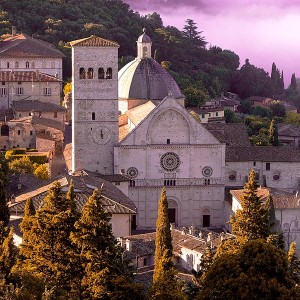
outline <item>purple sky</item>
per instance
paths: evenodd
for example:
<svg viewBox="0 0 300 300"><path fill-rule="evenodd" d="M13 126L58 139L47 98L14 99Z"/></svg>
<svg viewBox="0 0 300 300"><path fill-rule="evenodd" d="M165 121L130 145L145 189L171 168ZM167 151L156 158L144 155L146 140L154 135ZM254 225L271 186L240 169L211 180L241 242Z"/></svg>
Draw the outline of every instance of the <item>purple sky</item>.
<svg viewBox="0 0 300 300"><path fill-rule="evenodd" d="M132 9L139 11L142 15L150 13L154 11L158 12L161 16L165 25L173 25L180 29L184 27L184 21L189 18L194 20L197 23L199 31L203 31L203 34L210 45L216 45L222 48L234 51L240 58L241 65L243 65L246 58L249 58L250 62L258 67L262 67L268 72L270 72L273 61L279 69L284 71L286 87L290 82L291 74L296 72L296 77L300 77L300 40L299 36L300 26L300 0L259 0L123 0L131 5Z"/></svg>

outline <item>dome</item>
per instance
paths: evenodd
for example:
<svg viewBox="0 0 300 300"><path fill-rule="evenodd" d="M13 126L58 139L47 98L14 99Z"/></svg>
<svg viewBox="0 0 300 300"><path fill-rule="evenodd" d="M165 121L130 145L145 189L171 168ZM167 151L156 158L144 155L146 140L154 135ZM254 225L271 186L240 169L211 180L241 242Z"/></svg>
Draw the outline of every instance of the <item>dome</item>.
<svg viewBox="0 0 300 300"><path fill-rule="evenodd" d="M177 84L170 74L158 63L151 58L136 58L121 69L118 74L119 82L119 99L138 99L159 100L163 100L166 96L171 95L175 98L184 98Z"/></svg>
<svg viewBox="0 0 300 300"><path fill-rule="evenodd" d="M146 30L144 27L143 32L143 34L139 37L137 42L140 43L152 43L151 38L146 34Z"/></svg>

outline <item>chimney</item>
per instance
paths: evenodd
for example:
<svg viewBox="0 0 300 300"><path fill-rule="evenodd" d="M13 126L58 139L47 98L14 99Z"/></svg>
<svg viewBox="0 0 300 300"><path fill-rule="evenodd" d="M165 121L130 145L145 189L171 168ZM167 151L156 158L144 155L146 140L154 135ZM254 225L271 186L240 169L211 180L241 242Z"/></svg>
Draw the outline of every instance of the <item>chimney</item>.
<svg viewBox="0 0 300 300"><path fill-rule="evenodd" d="M126 239L126 250L128 251L132 251L132 241L131 241L128 239Z"/></svg>
<svg viewBox="0 0 300 300"><path fill-rule="evenodd" d="M213 233L209 232L207 238L207 243L208 243L212 241L212 234Z"/></svg>
<svg viewBox="0 0 300 300"><path fill-rule="evenodd" d="M16 36L17 32L16 26L12 26L12 36Z"/></svg>

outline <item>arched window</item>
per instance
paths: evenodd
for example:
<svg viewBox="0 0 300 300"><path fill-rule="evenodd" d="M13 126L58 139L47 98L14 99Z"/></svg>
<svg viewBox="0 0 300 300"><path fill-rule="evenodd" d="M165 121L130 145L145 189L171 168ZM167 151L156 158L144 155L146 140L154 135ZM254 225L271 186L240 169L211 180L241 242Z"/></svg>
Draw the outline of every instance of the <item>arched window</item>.
<svg viewBox="0 0 300 300"><path fill-rule="evenodd" d="M28 61L27 60L25 64L26 68L29 68L30 65Z"/></svg>
<svg viewBox="0 0 300 300"><path fill-rule="evenodd" d="M104 69L103 68L99 68L98 71L98 79L104 79Z"/></svg>
<svg viewBox="0 0 300 300"><path fill-rule="evenodd" d="M35 63L36 62L32 61L31 66L33 68L35 68Z"/></svg>
<svg viewBox="0 0 300 300"><path fill-rule="evenodd" d="M10 66L9 62L7 62L7 68L11 67Z"/></svg>
<svg viewBox="0 0 300 300"><path fill-rule="evenodd" d="M1 128L1 136L9 136L9 129L8 125L2 125Z"/></svg>
<svg viewBox="0 0 300 300"><path fill-rule="evenodd" d="M87 79L93 79L94 75L93 72L93 68L88 68L87 75Z"/></svg>
<svg viewBox="0 0 300 300"><path fill-rule="evenodd" d="M143 48L143 58L146 58L148 55L148 49L145 45Z"/></svg>
<svg viewBox="0 0 300 300"><path fill-rule="evenodd" d="M15 63L15 68L19 68L19 62L17 60Z"/></svg>
<svg viewBox="0 0 300 300"><path fill-rule="evenodd" d="M86 73L84 68L80 68L79 73L79 78L82 79L86 79Z"/></svg>
<svg viewBox="0 0 300 300"><path fill-rule="evenodd" d="M108 68L106 72L106 79L112 79L112 68Z"/></svg>
<svg viewBox="0 0 300 300"><path fill-rule="evenodd" d="M95 120L95 112L92 112L92 120Z"/></svg>

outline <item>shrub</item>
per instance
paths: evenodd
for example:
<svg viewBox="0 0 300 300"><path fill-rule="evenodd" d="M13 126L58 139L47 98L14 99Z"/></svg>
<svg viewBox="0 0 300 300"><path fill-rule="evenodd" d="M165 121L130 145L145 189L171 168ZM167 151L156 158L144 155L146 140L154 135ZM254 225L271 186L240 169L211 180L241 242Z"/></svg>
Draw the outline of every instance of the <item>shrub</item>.
<svg viewBox="0 0 300 300"><path fill-rule="evenodd" d="M34 171L34 176L42 180L46 180L50 179L49 173L48 170L47 164L43 164L38 166L37 166L35 170Z"/></svg>

